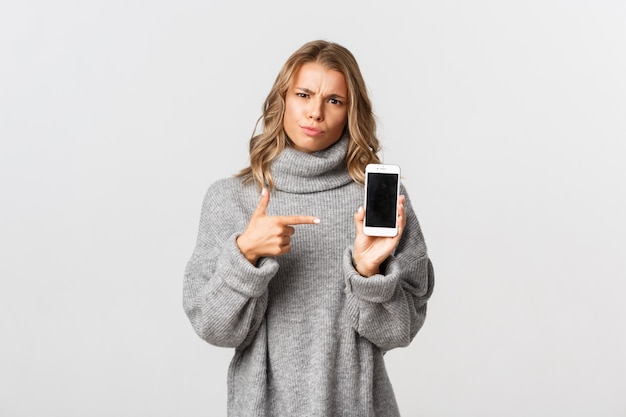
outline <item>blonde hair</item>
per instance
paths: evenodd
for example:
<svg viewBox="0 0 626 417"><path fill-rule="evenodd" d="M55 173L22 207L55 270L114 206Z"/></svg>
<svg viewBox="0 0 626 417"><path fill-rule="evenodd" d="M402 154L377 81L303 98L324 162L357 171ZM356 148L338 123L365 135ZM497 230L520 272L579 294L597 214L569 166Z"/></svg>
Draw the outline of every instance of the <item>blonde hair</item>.
<svg viewBox="0 0 626 417"><path fill-rule="evenodd" d="M357 62L351 52L341 45L321 40L306 43L291 55L281 69L263 105L263 112L257 123L262 122L263 129L261 133L253 135L249 142L250 165L235 176L243 178L244 183L255 182L259 189L266 186L272 189L274 185L270 169L271 163L285 147L290 146L290 141L283 129L283 118L285 110L285 96L294 76L302 65L311 62L316 62L329 69L341 72L345 77L348 93L348 119L344 134L348 136L349 142L346 158L346 164L350 175L357 183L364 184L364 171L367 164L380 162L377 154L380 150L380 143L376 136L376 122L366 87Z"/></svg>

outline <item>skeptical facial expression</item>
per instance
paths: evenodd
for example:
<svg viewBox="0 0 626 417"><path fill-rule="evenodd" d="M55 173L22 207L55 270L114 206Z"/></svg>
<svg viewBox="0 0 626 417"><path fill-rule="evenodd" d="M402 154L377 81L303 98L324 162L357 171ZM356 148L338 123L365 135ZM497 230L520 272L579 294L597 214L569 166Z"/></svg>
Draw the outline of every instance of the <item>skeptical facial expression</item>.
<svg viewBox="0 0 626 417"><path fill-rule="evenodd" d="M306 63L300 67L294 76L285 98L285 112L283 120L284 131L292 142L293 148L302 152L311 153L328 148L340 139L347 122L348 102L348 92L344 75L338 71L329 69L318 63Z"/></svg>

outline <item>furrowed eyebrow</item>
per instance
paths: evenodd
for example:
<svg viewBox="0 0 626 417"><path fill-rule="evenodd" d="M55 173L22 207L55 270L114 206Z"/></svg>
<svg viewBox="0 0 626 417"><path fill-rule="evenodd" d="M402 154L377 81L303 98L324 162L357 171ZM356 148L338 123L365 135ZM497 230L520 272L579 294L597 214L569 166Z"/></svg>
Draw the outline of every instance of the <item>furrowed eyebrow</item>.
<svg viewBox="0 0 626 417"><path fill-rule="evenodd" d="M328 96L330 97L328 98L337 99L344 100L345 102L346 98L340 95L336 94L332 94Z"/></svg>
<svg viewBox="0 0 626 417"><path fill-rule="evenodd" d="M314 95L315 93L311 90L307 88L301 87L296 87L295 89L310 95ZM328 98L337 99L346 100L346 98L338 94L332 93L327 96Z"/></svg>

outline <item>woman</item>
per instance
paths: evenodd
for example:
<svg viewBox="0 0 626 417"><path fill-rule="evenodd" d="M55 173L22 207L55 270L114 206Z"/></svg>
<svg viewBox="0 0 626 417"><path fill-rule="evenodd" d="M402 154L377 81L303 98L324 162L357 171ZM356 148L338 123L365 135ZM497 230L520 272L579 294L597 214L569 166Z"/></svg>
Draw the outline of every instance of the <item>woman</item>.
<svg viewBox="0 0 626 417"><path fill-rule="evenodd" d="M398 204L399 234L394 238L365 236L363 230L364 167L369 163L379 163L375 120L360 69L352 54L339 44L316 40L303 45L285 62L263 107L262 132L250 140L250 165L235 177L219 180L208 189L203 205L197 245L184 273L184 309L199 336L213 345L236 348L228 373L228 411L230 416L399 416L399 412L382 357L386 351L409 344L425 320L427 301L433 290L433 272L419 225L403 186Z"/></svg>

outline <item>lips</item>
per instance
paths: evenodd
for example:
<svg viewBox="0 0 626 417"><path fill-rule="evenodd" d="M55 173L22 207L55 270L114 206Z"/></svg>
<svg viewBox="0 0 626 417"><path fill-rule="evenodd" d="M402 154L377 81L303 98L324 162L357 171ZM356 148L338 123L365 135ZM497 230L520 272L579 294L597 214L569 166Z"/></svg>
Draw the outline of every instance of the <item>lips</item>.
<svg viewBox="0 0 626 417"><path fill-rule="evenodd" d="M319 129L314 127L306 126L300 126L301 129L303 133L309 136L317 136L321 134L322 132L323 131Z"/></svg>

